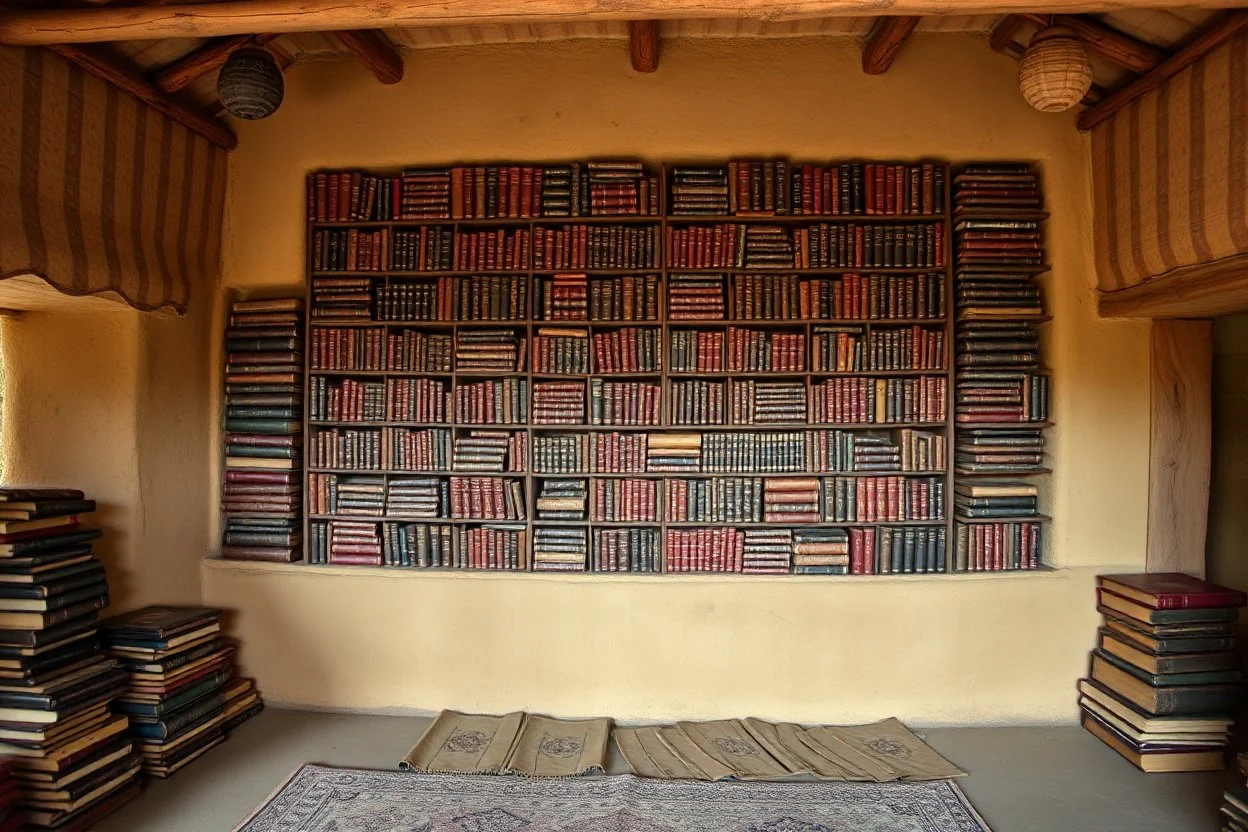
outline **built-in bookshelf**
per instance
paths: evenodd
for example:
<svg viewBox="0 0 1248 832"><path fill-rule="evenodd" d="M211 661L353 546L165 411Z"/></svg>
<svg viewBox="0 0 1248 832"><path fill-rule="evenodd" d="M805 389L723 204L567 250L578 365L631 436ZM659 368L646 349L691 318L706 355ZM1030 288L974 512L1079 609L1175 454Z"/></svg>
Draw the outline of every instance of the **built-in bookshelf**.
<svg viewBox="0 0 1248 832"><path fill-rule="evenodd" d="M305 561L311 563L566 572L805 574L941 574L955 570L953 180L947 163L794 164L779 159L648 167L634 161L412 170L393 174L319 173L309 176Z"/></svg>

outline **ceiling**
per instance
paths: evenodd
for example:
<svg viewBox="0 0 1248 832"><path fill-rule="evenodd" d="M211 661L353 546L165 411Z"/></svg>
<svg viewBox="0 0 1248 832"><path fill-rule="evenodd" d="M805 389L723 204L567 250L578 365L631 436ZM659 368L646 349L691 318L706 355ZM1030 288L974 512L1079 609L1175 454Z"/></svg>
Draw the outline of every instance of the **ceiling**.
<svg viewBox="0 0 1248 832"><path fill-rule="evenodd" d="M420 28L396 28L380 30L401 50L576 39L628 39L627 24L621 21L575 22ZM777 22L737 19L662 20L662 38L777 38L819 36L864 38L877 20L871 17L852 18L840 17ZM1091 16L1108 27L1168 51L1179 47L1217 11L1206 9L1128 10ZM181 38L151 41L125 41L108 44L108 48L141 71L150 73L196 50L210 40L205 38ZM267 44L285 66L307 59L337 55L350 56L350 52L330 33L289 33ZM922 18L916 30L922 32L968 32L988 34L1004 16L1000 15L958 15ZM1092 56L1096 85L1109 90L1133 77L1132 73L1093 51ZM208 106L215 104L216 72L209 72L187 87L181 94ZM1014 33L1013 42L1024 46L1038 25L1028 20Z"/></svg>

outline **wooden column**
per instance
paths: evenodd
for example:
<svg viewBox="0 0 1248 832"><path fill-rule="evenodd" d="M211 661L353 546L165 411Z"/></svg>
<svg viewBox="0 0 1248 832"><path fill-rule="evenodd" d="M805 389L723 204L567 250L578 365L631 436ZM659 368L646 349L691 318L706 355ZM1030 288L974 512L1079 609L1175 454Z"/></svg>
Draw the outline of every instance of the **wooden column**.
<svg viewBox="0 0 1248 832"><path fill-rule="evenodd" d="M1146 568L1149 572L1180 571L1203 577L1205 573L1205 546L1208 516L1211 458L1211 431L1212 322L1208 320L1169 320L1153 320L1150 341L1151 387L1149 493Z"/></svg>

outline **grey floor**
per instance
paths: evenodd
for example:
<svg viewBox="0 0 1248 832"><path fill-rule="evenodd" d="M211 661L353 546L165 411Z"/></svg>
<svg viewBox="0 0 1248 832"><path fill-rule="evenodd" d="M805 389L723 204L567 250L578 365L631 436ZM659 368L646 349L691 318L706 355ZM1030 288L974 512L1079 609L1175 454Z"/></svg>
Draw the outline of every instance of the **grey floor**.
<svg viewBox="0 0 1248 832"><path fill-rule="evenodd" d="M1233 774L1143 775L1078 727L933 729L922 731L933 747L971 774L959 783L995 832L1214 832L1222 790L1236 779ZM270 709L239 728L225 743L168 780L153 783L142 796L98 826L96 832L228 832L304 762L350 767L392 769L430 723L427 718L341 715ZM611 761L611 774L623 770L618 755Z"/></svg>

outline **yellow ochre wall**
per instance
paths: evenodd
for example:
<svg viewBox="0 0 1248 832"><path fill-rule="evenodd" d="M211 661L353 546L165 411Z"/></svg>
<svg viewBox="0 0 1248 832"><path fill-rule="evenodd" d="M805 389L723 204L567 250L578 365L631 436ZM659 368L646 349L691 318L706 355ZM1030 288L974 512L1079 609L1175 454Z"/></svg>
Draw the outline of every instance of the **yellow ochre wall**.
<svg viewBox="0 0 1248 832"><path fill-rule="evenodd" d="M1017 92L1015 63L990 51L981 36L916 36L884 77L863 76L854 40L677 40L665 43L658 73L634 74L621 41L473 47L409 53L404 82L383 87L356 65L304 63L289 73L284 107L268 121L237 125L241 145L231 156L224 259L225 290L233 296L257 296L301 285L305 247L304 174L318 168L449 164L458 161L642 157L654 162L779 153L797 159L863 158L1036 161L1044 170L1053 271L1045 283L1051 313L1045 357L1055 371L1053 401L1050 560L1059 570L1033 575L847 579L462 575L204 562L202 595L207 603L236 609L243 662L270 701L331 709L503 711L522 708L564 715L603 714L630 721L752 715L796 720L855 721L893 715L927 724L1068 721L1075 717L1074 682L1083 672L1096 627L1092 587L1097 570L1143 568L1148 438L1147 327L1095 318L1088 147L1071 116L1030 111Z"/></svg>
<svg viewBox="0 0 1248 832"><path fill-rule="evenodd" d="M3 471L5 483L82 488L99 506L87 521L106 530L95 549L107 567L112 613L153 603L198 603L201 594L200 561L208 549L212 507L209 468L217 456L209 451L212 391L207 364L211 293L200 289L186 318L166 313L141 313L118 302L64 296L47 286L48 307L0 323L6 378L0 429L4 430Z"/></svg>

